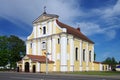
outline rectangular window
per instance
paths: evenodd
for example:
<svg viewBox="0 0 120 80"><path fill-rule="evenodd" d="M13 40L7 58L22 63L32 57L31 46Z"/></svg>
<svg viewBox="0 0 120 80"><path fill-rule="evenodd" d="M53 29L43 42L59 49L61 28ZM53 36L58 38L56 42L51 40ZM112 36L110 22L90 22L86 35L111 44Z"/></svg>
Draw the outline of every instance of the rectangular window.
<svg viewBox="0 0 120 80"><path fill-rule="evenodd" d="M32 48L32 41L30 44L30 48Z"/></svg>
<svg viewBox="0 0 120 80"><path fill-rule="evenodd" d="M60 44L60 39L58 37L58 44Z"/></svg>
<svg viewBox="0 0 120 80"><path fill-rule="evenodd" d="M85 49L83 49L83 61L85 61Z"/></svg>
<svg viewBox="0 0 120 80"><path fill-rule="evenodd" d="M89 60L91 63L91 51L89 51Z"/></svg>
<svg viewBox="0 0 120 80"><path fill-rule="evenodd" d="M69 39L67 39L67 44L69 44Z"/></svg>
<svg viewBox="0 0 120 80"><path fill-rule="evenodd" d="M46 42L42 42L42 49L46 49Z"/></svg>
<svg viewBox="0 0 120 80"><path fill-rule="evenodd" d="M78 59L78 48L76 48L75 53L75 58L77 62Z"/></svg>
<svg viewBox="0 0 120 80"><path fill-rule="evenodd" d="M43 30L43 34L46 34L46 27L44 25Z"/></svg>

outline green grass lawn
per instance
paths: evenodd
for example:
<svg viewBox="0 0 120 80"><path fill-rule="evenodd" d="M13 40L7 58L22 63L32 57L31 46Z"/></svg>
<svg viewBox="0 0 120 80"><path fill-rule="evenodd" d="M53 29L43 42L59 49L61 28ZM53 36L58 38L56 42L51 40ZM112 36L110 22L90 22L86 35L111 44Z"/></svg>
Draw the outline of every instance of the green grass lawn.
<svg viewBox="0 0 120 80"><path fill-rule="evenodd" d="M82 72L68 72L68 74L75 74L88 75L102 75L107 76L116 75L120 75L120 72L116 71L84 71Z"/></svg>

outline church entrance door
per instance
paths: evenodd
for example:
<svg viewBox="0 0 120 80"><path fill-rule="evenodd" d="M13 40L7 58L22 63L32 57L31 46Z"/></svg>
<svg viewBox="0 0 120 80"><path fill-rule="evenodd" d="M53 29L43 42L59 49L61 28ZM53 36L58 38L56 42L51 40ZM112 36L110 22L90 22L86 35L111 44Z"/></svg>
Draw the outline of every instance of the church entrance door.
<svg viewBox="0 0 120 80"><path fill-rule="evenodd" d="M25 72L29 72L29 63L27 61L25 64Z"/></svg>

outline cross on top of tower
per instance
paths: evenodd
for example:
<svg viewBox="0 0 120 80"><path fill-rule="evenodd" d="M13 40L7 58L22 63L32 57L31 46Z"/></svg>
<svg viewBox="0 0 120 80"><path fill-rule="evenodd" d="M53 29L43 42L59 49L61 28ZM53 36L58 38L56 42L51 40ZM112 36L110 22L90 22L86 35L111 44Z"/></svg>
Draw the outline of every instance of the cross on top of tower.
<svg viewBox="0 0 120 80"><path fill-rule="evenodd" d="M46 6L44 6L44 13L42 14L46 14Z"/></svg>

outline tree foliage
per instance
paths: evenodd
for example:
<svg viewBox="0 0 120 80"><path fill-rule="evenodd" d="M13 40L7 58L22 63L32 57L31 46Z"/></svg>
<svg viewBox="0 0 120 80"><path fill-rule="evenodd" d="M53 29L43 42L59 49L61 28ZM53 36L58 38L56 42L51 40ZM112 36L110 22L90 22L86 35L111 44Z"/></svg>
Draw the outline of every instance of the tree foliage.
<svg viewBox="0 0 120 80"><path fill-rule="evenodd" d="M21 59L21 55L25 55L25 45L24 41L17 37L17 36L12 35L8 37L6 36L0 36L0 66L4 66L8 64L9 63L11 68L16 66L16 62L20 60Z"/></svg>
<svg viewBox="0 0 120 80"><path fill-rule="evenodd" d="M118 65L118 63L113 56L111 59L111 57L107 57L103 62L103 63L108 64L110 64L108 65L112 68L110 69L115 69L116 65L117 63Z"/></svg>
<svg viewBox="0 0 120 80"><path fill-rule="evenodd" d="M8 43L8 38L5 36L0 36L0 66L4 67L8 62L8 53L7 55L8 51L7 47Z"/></svg>
<svg viewBox="0 0 120 80"><path fill-rule="evenodd" d="M96 53L94 53L94 62L96 59Z"/></svg>

